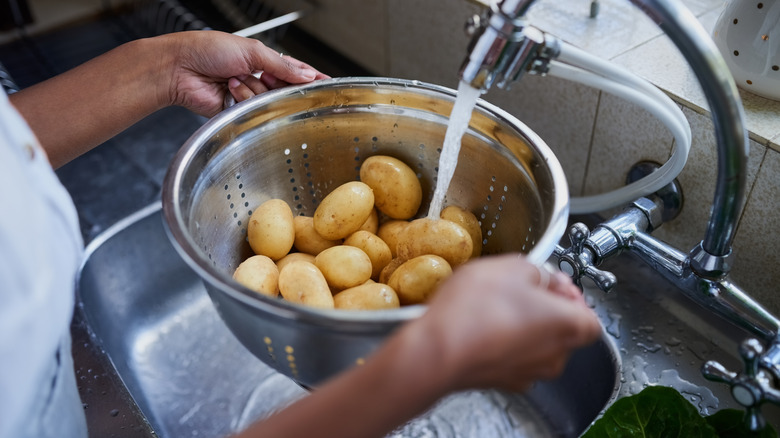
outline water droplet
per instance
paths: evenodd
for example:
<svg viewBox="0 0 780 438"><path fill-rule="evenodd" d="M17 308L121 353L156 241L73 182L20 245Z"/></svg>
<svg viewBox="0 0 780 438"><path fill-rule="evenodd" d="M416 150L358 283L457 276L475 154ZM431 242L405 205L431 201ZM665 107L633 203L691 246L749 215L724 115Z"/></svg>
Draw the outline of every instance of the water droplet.
<svg viewBox="0 0 780 438"><path fill-rule="evenodd" d="M621 338L620 337L620 324L622 317L620 314L614 313L609 313L608 316L609 320L609 324L605 328L608 333L617 339Z"/></svg>
<svg viewBox="0 0 780 438"><path fill-rule="evenodd" d="M638 341L637 346L645 351L645 352L650 353L654 353L661 349L661 345L659 344L655 344L649 345Z"/></svg>

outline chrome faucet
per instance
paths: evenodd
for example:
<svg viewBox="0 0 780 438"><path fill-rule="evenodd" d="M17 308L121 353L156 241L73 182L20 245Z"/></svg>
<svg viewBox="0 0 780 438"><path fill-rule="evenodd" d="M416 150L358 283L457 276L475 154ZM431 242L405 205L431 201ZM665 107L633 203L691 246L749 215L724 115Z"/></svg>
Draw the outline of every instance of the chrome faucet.
<svg viewBox="0 0 780 438"><path fill-rule="evenodd" d="M752 430L763 428L764 420L760 413L760 405L765 402L780 404L780 392L772 386L774 380L780 381L780 321L730 280L729 273L733 262L731 247L744 200L748 141L741 101L734 81L725 62L709 36L692 13L679 0L630 0L660 26L684 56L695 73L708 101L716 132L718 155L717 183L707 230L702 242L686 253L652 237L649 233L663 222L663 204L656 199L640 198L624 212L590 230L584 224L575 224L569 231L571 248L556 248L559 267L579 282L582 277L589 277L606 292L616 284L614 275L596 268L605 260L626 251L635 253L697 303L752 333L761 340L749 339L739 348L746 369L739 373L729 371L716 362L705 362L701 372L710 380L729 383L733 397L747 409L746 421ZM460 79L485 92L494 85L505 89L524 74L545 74L548 63L560 53L557 39L527 24L524 15L535 0L499 0L481 15L470 20L466 29L472 36L468 55L460 70Z"/></svg>

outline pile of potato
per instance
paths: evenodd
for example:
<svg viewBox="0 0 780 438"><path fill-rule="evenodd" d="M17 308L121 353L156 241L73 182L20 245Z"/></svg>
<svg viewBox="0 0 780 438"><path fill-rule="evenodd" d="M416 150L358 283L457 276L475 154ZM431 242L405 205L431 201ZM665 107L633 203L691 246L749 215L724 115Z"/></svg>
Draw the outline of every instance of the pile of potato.
<svg viewBox="0 0 780 438"><path fill-rule="evenodd" d="M376 155L366 159L360 169L360 181L352 181L339 186L323 199L312 217L294 216L288 204L281 199L271 199L259 206L250 217L247 231L249 243L255 255L242 262L234 272L234 279L248 288L265 295L276 297L280 294L287 301L312 307L365 310L394 308L404 305L423 303L434 293L438 284L452 274L454 268L481 254L482 240L480 224L471 212L456 206L449 206L441 211L441 220L423 218L413 219L418 212L422 198L421 185L414 171L402 161L389 156Z"/></svg>

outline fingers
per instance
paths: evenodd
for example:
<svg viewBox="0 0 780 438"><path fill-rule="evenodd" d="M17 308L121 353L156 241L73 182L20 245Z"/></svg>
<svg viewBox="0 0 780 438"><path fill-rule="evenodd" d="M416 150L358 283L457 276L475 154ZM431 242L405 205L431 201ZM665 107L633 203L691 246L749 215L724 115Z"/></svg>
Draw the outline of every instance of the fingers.
<svg viewBox="0 0 780 438"><path fill-rule="evenodd" d="M263 74L262 72L256 75L244 75L237 77L230 78L228 81L228 87L231 94L235 99L236 102L241 102L254 96L269 91L273 87L266 85L264 78L269 74ZM272 83L277 83L280 81L272 80Z"/></svg>
<svg viewBox="0 0 780 438"><path fill-rule="evenodd" d="M279 80L292 84L306 83L325 76L321 73L307 64L288 56L284 56L256 40L250 40L254 46L250 53L252 65L256 70L261 70L272 75Z"/></svg>
<svg viewBox="0 0 780 438"><path fill-rule="evenodd" d="M267 87L268 90L281 88L290 84L279 79L270 73L265 73L261 76L261 80L266 88Z"/></svg>
<svg viewBox="0 0 780 438"><path fill-rule="evenodd" d="M602 326L596 314L589 308L580 302L566 297L558 306L560 313L560 321L562 322L559 326L560 330L559 337L562 343L565 347L570 349L582 347L590 344L596 341L602 335Z"/></svg>

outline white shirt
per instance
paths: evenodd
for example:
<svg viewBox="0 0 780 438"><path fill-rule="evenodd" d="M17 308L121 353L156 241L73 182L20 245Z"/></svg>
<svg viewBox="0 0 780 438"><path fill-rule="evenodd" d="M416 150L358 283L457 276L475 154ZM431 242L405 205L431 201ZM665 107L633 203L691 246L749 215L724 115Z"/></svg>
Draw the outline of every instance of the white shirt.
<svg viewBox="0 0 780 438"><path fill-rule="evenodd" d="M60 341L69 329L75 301L74 290L76 274L82 260L83 246L76 210L69 195L58 179L34 135L19 114L11 105L5 93L0 90L0 438L12 437L22 428L46 369L52 362Z"/></svg>

